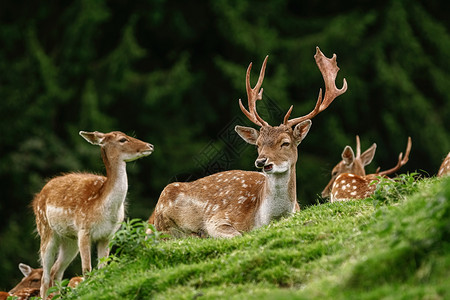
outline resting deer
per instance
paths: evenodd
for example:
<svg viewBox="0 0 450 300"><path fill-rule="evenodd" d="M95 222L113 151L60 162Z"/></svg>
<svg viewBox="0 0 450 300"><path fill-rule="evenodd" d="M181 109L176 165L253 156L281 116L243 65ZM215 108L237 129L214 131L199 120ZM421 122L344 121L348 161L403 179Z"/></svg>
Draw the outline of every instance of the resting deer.
<svg viewBox="0 0 450 300"><path fill-rule="evenodd" d="M19 270L23 273L24 277L14 288L9 291L9 294L16 296L19 294L34 294L36 289L38 291L36 295L39 295L39 291L41 286L41 280L43 272L42 268L35 269L23 263L19 263ZM78 284L84 280L83 277L76 276L78 277L72 277L69 282L67 286L73 288L75 288Z"/></svg>
<svg viewBox="0 0 450 300"><path fill-rule="evenodd" d="M395 167L385 171L380 172L379 169L373 174L366 175L364 167L370 163L374 156L376 148L375 143L361 155L359 136L356 136L356 157L350 146L346 146L342 154L342 161L335 166L332 171L332 177L330 181L322 192L322 198L330 197L330 202L343 201L351 199L361 199L369 197L374 191L377 186L373 183L381 176L386 176L394 173L404 165L406 164L409 158L409 154L411 149L411 139L409 136L404 159L402 153L399 154L398 162Z"/></svg>
<svg viewBox="0 0 450 300"><path fill-rule="evenodd" d="M247 110L239 99L240 108L250 121L262 128L258 130L248 127L236 126L235 130L246 142L257 146L258 155L254 165L263 172L255 172L235 170L217 173L188 183L170 183L162 192L154 212L155 228L159 231L169 233L175 236L186 236L191 235L205 237L231 238L245 232L268 224L272 220L288 215L300 209L296 197L296 164L298 156L297 147L307 134L311 125L311 119L328 107L334 99L348 90L345 78L342 89L338 89L335 84L338 68L335 54L330 60L317 48L315 59L325 81L325 94L323 99L321 89L314 110L307 115L289 120L292 106L287 113L281 125L272 127L257 114L255 101L262 100L262 85L268 56L264 60L256 86L252 89L250 81L251 62L246 72L246 86L249 110Z"/></svg>
<svg viewBox="0 0 450 300"><path fill-rule="evenodd" d="M9 293L13 294L22 289L27 288L35 288L39 289L41 284L41 280L42 274L43 273L42 268L35 269L23 263L19 263L19 269L22 273L24 276L20 283L17 284L14 288L9 291Z"/></svg>
<svg viewBox="0 0 450 300"><path fill-rule="evenodd" d="M153 150L152 145L117 131L108 133L80 131L80 135L93 145L99 145L106 169L106 177L87 173L72 173L51 179L35 197L32 204L36 219L37 230L41 238L40 257L43 268L43 272L40 295L45 298L47 290L54 280L60 281L66 268L80 251L83 275L91 270L91 243L97 243L97 251L99 259L109 254L108 244L112 236L116 232L124 218L124 204L128 186L126 171L126 163L151 154Z"/></svg>
<svg viewBox="0 0 450 300"><path fill-rule="evenodd" d="M450 151L442 163L437 174L438 177L442 177L450 174Z"/></svg>

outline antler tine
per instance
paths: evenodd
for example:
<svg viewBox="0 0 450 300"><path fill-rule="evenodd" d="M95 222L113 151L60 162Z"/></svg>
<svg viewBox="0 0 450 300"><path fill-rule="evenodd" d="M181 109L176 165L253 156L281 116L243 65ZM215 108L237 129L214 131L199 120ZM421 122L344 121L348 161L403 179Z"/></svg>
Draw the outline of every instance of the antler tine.
<svg viewBox="0 0 450 300"><path fill-rule="evenodd" d="M356 135L356 157L360 157L361 154L360 141L359 135Z"/></svg>
<svg viewBox="0 0 450 300"><path fill-rule="evenodd" d="M407 147L406 148L405 154L404 158L403 155L402 151L399 155L398 161L397 165L393 168L385 171L379 172L379 167L377 170L376 175L380 176L384 176L389 175L395 172L408 162L409 158L410 150L411 150L412 142L411 137L408 137Z"/></svg>
<svg viewBox="0 0 450 300"><path fill-rule="evenodd" d="M316 47L316 53L314 56L317 65L321 73L325 83L325 94L322 99L322 91L320 88L318 100L317 99L316 106L313 111L308 114L304 116L293 119L285 122L286 125L293 126L307 119L311 119L324 110L333 102L333 100L347 91L347 83L345 77L343 80L343 85L341 89L338 89L335 84L336 77L339 70L336 59L338 57L334 53L331 59L324 56L324 54L320 51L319 47Z"/></svg>
<svg viewBox="0 0 450 300"><path fill-rule="evenodd" d="M259 77L257 82L254 88L251 87L250 80L250 76L252 65L252 63L249 64L246 75L246 88L248 100L248 104L249 110L247 111L243 105L241 99L239 99L239 105L242 112L246 115L248 119L254 123L259 126L264 126L269 124L261 118L258 114L256 110L256 100L262 100L263 89L261 87L264 78L266 65L268 58L268 54L265 59L261 68Z"/></svg>

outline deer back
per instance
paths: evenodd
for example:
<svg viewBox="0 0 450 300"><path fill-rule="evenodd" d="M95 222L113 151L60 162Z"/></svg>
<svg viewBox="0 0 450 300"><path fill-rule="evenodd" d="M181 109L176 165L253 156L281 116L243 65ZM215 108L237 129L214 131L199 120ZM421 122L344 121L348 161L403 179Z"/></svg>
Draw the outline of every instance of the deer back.
<svg viewBox="0 0 450 300"><path fill-rule="evenodd" d="M438 177L442 177L450 174L450 151L443 161L441 165L437 174Z"/></svg>
<svg viewBox="0 0 450 300"><path fill-rule="evenodd" d="M375 191L376 185L378 178L372 174L371 175L361 176L349 173L345 173L338 175L333 184L330 196L330 202L344 201L352 199L363 199L368 197Z"/></svg>

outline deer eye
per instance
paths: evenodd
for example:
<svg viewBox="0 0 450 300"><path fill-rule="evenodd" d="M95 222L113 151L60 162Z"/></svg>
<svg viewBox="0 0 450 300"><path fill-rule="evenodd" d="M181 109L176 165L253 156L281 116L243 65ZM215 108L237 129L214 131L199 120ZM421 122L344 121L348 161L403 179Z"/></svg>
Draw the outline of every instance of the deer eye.
<svg viewBox="0 0 450 300"><path fill-rule="evenodd" d="M290 145L290 143L288 142L283 142L281 146L282 147L289 147Z"/></svg>
<svg viewBox="0 0 450 300"><path fill-rule="evenodd" d="M331 173L333 174L332 175L333 177L337 175L338 173L339 172L335 171Z"/></svg>
<svg viewBox="0 0 450 300"><path fill-rule="evenodd" d="M126 138L122 138L118 141L122 143L128 142L127 141L127 139Z"/></svg>

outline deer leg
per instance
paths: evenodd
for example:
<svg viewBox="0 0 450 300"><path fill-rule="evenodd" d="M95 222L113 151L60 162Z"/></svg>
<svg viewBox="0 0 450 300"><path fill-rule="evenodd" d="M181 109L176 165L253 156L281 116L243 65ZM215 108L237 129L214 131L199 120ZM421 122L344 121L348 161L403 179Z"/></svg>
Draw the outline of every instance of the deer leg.
<svg viewBox="0 0 450 300"><path fill-rule="evenodd" d="M56 281L61 281L63 277L64 272L68 266L73 260L78 253L78 246L76 240L64 239L61 243L59 249L58 257L56 261L51 270L51 277Z"/></svg>
<svg viewBox="0 0 450 300"><path fill-rule="evenodd" d="M43 269L43 273L41 283L40 295L42 299L46 299L46 293L52 283L53 279L51 275L51 268L55 261L56 253L58 246L56 240L53 235L50 235L48 239L44 243L41 237L41 246L40 251L41 261Z"/></svg>
<svg viewBox="0 0 450 300"><path fill-rule="evenodd" d="M92 270L91 263L91 259L90 246L91 248L90 236L89 231L83 229L79 231L78 236L78 245L80 252L81 259L82 265L82 271L83 275L84 275Z"/></svg>
<svg viewBox="0 0 450 300"><path fill-rule="evenodd" d="M106 239L98 242L97 247L98 263L98 267L99 269L105 266L106 264L100 262L101 258L106 257L109 255L109 249L108 244L109 246L109 241L110 240Z"/></svg>
<svg viewBox="0 0 450 300"><path fill-rule="evenodd" d="M214 238L231 238L237 236L241 236L241 233L237 230L229 223L223 220L216 221L213 219L205 223L206 231L208 235Z"/></svg>

